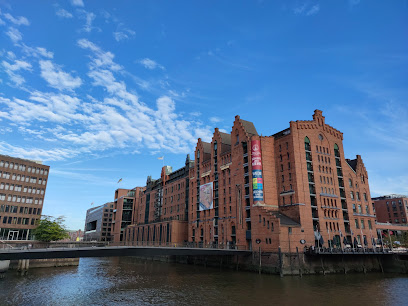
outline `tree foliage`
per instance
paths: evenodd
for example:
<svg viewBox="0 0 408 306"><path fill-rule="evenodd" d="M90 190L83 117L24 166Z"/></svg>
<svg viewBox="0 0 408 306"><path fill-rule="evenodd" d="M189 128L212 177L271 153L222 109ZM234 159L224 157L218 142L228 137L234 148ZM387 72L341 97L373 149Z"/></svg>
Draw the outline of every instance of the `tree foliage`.
<svg viewBox="0 0 408 306"><path fill-rule="evenodd" d="M45 242L56 241L64 239L69 237L68 233L64 225L64 217L61 216L56 218L49 216L42 216L37 225L37 227L34 231L35 239L41 241Z"/></svg>

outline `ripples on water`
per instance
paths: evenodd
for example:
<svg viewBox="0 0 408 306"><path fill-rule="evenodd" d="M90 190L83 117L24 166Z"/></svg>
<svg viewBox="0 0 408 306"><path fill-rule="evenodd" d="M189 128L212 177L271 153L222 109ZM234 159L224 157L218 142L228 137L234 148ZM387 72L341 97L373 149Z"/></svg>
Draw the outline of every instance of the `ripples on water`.
<svg viewBox="0 0 408 306"><path fill-rule="evenodd" d="M82 258L78 267L32 269L27 276L18 276L16 271L9 271L4 279L0 281L0 305L157 305L161 304L172 305L329 305L408 305L408 279L405 275L359 274L294 277L281 277L273 275L259 275L255 273L241 272L196 266L155 262L123 257L121 258Z"/></svg>

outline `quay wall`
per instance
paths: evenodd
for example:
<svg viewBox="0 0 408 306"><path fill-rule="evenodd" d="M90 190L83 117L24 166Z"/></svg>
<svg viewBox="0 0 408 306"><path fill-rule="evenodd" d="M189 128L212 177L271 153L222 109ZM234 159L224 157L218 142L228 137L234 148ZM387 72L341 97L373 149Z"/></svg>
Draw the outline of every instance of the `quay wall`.
<svg viewBox="0 0 408 306"><path fill-rule="evenodd" d="M259 257L259 252L254 252L249 256L166 256L136 257L143 260L153 260L167 262L215 267L269 274L277 274L283 276L293 276L314 275L358 273L380 272L385 273L408 273L408 256L405 258L396 254L390 255L343 254L335 255L312 255L300 253L284 253L262 252L261 261Z"/></svg>
<svg viewBox="0 0 408 306"><path fill-rule="evenodd" d="M36 268L58 267L71 266L78 266L79 264L79 258L55 258L51 259L31 259L26 261L30 262L28 264L29 269ZM10 261L9 269L12 270L19 270L21 266L21 262L24 260L14 260Z"/></svg>

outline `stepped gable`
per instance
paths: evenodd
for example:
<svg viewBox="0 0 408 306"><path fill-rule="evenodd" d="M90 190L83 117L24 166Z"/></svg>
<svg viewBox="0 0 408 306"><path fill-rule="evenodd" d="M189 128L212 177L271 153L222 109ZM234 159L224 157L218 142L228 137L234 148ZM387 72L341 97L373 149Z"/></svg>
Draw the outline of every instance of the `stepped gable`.
<svg viewBox="0 0 408 306"><path fill-rule="evenodd" d="M205 142L200 139L203 150L202 158L202 162L205 162L211 159L211 143Z"/></svg>
<svg viewBox="0 0 408 306"><path fill-rule="evenodd" d="M227 145L231 145L231 134L223 133L224 132L219 132L220 135L222 140L222 143Z"/></svg>
<svg viewBox="0 0 408 306"><path fill-rule="evenodd" d="M240 121L242 125L249 137L254 135L258 135L257 131L253 123L249 121L244 120L239 118L239 116L238 115L239 121Z"/></svg>
<svg viewBox="0 0 408 306"><path fill-rule="evenodd" d="M313 116L313 120L303 120L291 121L290 124L291 128L302 129L320 129L328 133L341 140L343 140L343 133L329 125L325 123L325 118L322 114L322 111L316 109L314 112Z"/></svg>
<svg viewBox="0 0 408 306"><path fill-rule="evenodd" d="M221 139L221 154L228 153L226 152L231 152L231 134L223 133L224 132L219 132L217 128L216 131L216 133L217 131Z"/></svg>

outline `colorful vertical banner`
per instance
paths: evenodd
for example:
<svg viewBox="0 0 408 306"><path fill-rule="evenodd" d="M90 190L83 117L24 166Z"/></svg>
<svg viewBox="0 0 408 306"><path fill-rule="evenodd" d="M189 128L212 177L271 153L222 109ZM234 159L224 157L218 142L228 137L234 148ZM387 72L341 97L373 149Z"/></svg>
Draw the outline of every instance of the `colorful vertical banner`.
<svg viewBox="0 0 408 306"><path fill-rule="evenodd" d="M199 211L205 211L203 210L213 209L213 182L208 183L203 185L200 185L199 197L200 201L199 206Z"/></svg>
<svg viewBox="0 0 408 306"><path fill-rule="evenodd" d="M260 140L253 140L251 143L251 159L252 171L253 193L253 203L258 204L264 201L263 192L263 183L262 170L261 147Z"/></svg>

